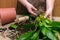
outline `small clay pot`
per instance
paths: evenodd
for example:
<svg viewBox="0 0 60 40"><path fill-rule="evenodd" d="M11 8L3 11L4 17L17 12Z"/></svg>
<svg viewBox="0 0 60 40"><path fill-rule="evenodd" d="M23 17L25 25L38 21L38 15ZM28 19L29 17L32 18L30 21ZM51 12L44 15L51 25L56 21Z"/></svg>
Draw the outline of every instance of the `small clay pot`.
<svg viewBox="0 0 60 40"><path fill-rule="evenodd" d="M15 20L16 16L16 13L15 8L0 8L0 20L2 24L4 24L12 21Z"/></svg>

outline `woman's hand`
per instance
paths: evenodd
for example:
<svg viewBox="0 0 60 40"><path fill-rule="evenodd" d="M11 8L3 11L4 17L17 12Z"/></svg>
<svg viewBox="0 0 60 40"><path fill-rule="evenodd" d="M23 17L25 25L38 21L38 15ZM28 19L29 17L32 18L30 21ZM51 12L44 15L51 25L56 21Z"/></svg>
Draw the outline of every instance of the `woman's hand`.
<svg viewBox="0 0 60 40"><path fill-rule="evenodd" d="M29 13L30 13L35 16L36 16L38 15L34 12L37 10L32 4L28 3L26 6L27 9Z"/></svg>
<svg viewBox="0 0 60 40"><path fill-rule="evenodd" d="M47 10L45 13L44 19L45 18L48 16L52 21L52 10Z"/></svg>
<svg viewBox="0 0 60 40"><path fill-rule="evenodd" d="M54 6L54 1L56 0L46 0L46 10L44 18L46 18L47 16L51 17L49 18L52 19L52 13Z"/></svg>
<svg viewBox="0 0 60 40"><path fill-rule="evenodd" d="M21 3L27 8L28 12L35 16L37 16L37 14L35 12L37 9L31 4L26 0L19 0L20 4Z"/></svg>

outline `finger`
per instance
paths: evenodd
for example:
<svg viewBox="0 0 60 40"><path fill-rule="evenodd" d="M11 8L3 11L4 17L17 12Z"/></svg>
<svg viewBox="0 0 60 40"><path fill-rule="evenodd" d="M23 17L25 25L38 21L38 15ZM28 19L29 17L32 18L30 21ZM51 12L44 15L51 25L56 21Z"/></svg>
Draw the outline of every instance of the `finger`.
<svg viewBox="0 0 60 40"><path fill-rule="evenodd" d="M29 13L33 14L32 15L36 16L38 15L31 10L33 9L28 9Z"/></svg>
<svg viewBox="0 0 60 40"><path fill-rule="evenodd" d="M49 16L50 20L52 20L52 15Z"/></svg>
<svg viewBox="0 0 60 40"><path fill-rule="evenodd" d="M44 17L45 18L49 15L46 13Z"/></svg>
<svg viewBox="0 0 60 40"><path fill-rule="evenodd" d="M33 5L32 8L33 10L37 10Z"/></svg>

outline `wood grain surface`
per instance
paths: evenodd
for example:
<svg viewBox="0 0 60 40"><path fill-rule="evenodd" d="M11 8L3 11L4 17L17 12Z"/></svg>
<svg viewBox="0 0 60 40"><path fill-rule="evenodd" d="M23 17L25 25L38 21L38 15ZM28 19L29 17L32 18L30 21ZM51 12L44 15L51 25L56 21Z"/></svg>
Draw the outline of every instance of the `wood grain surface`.
<svg viewBox="0 0 60 40"><path fill-rule="evenodd" d="M60 0L55 0L54 12L53 15L56 16L60 17Z"/></svg>
<svg viewBox="0 0 60 40"><path fill-rule="evenodd" d="M7 8L12 7L16 7L17 0L0 0L0 8Z"/></svg>

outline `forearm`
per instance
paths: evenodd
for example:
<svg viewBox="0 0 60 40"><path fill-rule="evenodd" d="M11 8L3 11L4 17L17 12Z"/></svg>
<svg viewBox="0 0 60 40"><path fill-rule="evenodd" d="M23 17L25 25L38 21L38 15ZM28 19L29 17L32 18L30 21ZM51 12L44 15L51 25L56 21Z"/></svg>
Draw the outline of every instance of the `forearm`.
<svg viewBox="0 0 60 40"><path fill-rule="evenodd" d="M52 11L54 7L54 1L56 0L46 0L46 10L51 10Z"/></svg>
<svg viewBox="0 0 60 40"><path fill-rule="evenodd" d="M18 1L26 7L29 3L27 0L20 0Z"/></svg>

